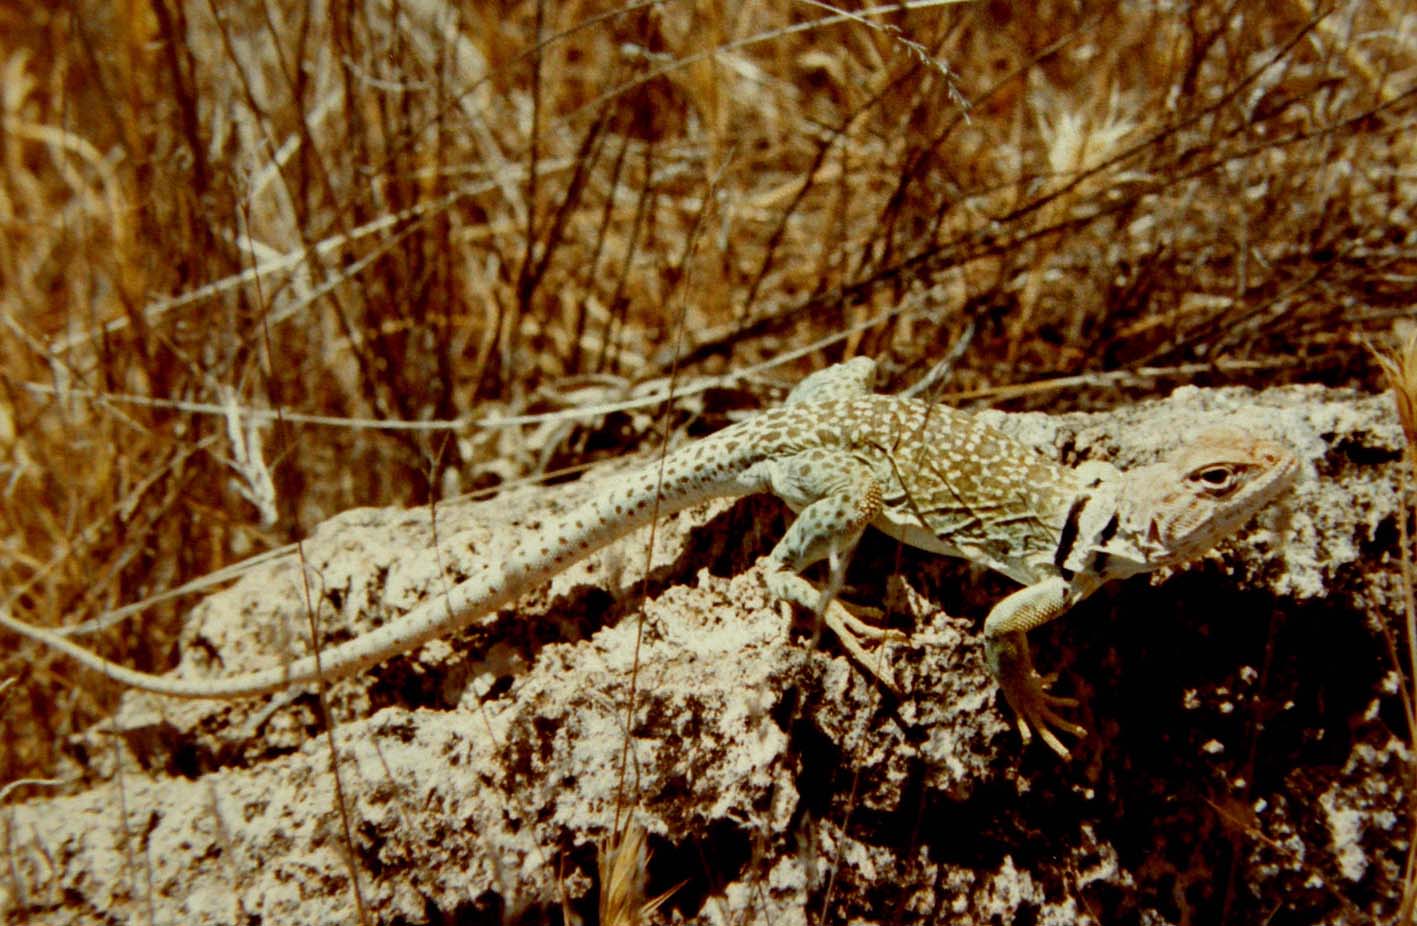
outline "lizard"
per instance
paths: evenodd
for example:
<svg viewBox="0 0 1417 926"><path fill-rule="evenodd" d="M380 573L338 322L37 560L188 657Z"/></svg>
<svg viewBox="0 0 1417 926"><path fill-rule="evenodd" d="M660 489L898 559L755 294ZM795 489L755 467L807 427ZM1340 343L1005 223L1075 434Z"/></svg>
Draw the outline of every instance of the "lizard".
<svg viewBox="0 0 1417 926"><path fill-rule="evenodd" d="M1230 428L1213 428L1180 445L1159 462L1125 471L1098 459L1067 467L964 411L931 402L874 393L875 361L860 357L811 374L776 408L765 410L611 480L578 506L517 541L511 553L391 621L350 640L272 668L210 679L151 675L109 661L51 630L19 621L0 608L0 626L48 646L126 686L177 698L234 699L347 676L495 612L569 566L653 519L712 499L772 491L797 515L780 540L759 563L771 595L817 614L853 659L894 692L889 671L873 663L871 649L902 635L867 622L834 598L852 551L868 525L923 551L963 558L1001 573L1024 586L995 603L983 624L986 665L1004 693L1025 745L1035 733L1062 758L1070 754L1059 733L1082 737L1087 732L1062 714L1077 702L1052 694L1031 660L1026 633L1062 615L1105 583L1195 559L1287 491L1298 475L1298 460L1285 445ZM807 567L827 560L825 592L800 575Z"/></svg>

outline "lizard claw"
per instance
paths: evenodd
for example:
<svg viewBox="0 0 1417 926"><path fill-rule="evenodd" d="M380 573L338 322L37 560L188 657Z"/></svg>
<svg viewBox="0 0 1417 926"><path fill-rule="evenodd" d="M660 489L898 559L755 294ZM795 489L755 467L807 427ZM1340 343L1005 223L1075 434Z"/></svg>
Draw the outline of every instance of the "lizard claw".
<svg viewBox="0 0 1417 926"><path fill-rule="evenodd" d="M901 691L886 660L886 643L891 642L908 642L908 636L896 630L877 627L859 620L837 601L833 601L828 604L822 620L857 663L893 694L899 698ZM865 640L869 640L876 652L868 650Z"/></svg>
<svg viewBox="0 0 1417 926"><path fill-rule="evenodd" d="M885 610L875 607L851 602L839 597L837 599L841 606L848 614L865 622L878 623L885 619ZM869 628L865 631L869 633L878 629L863 623L861 626Z"/></svg>
<svg viewBox="0 0 1417 926"><path fill-rule="evenodd" d="M860 619L833 597L819 612L823 623L836 637L852 659L888 690L899 697L901 691L886 660L886 642L908 642L908 637L899 631L878 627ZM769 569L765 577L769 590L782 600L796 604L810 611L817 611L821 603L821 593L800 575L781 569Z"/></svg>
<svg viewBox="0 0 1417 926"><path fill-rule="evenodd" d="M990 663L1007 701L1015 713L1017 726L1024 744L1029 744L1035 731L1046 745L1065 760L1072 756L1057 734L1062 733L1079 738L1085 737L1088 730L1064 717L1059 711L1077 707L1078 699L1050 694L1049 689L1056 676L1042 676L1035 669L1021 639L994 641L991 647Z"/></svg>
<svg viewBox="0 0 1417 926"><path fill-rule="evenodd" d="M1064 717L1057 711L1075 707L1080 703L1075 698L1058 696L1049 693L1044 679L1035 673L1021 688L1012 686L1004 688L1006 698L1017 715L1016 722L1024 745L1030 743L1034 730L1047 746L1065 760L1072 758L1070 752L1059 738L1056 731L1078 738L1086 737L1087 730Z"/></svg>
<svg viewBox="0 0 1417 926"><path fill-rule="evenodd" d="M859 640L870 640L874 645L887 642L908 643L910 636L896 629L880 627L861 618L866 617L882 618L884 612L874 608L865 608L847 605L843 602L832 602L841 610L827 624L838 635L849 634L854 636Z"/></svg>

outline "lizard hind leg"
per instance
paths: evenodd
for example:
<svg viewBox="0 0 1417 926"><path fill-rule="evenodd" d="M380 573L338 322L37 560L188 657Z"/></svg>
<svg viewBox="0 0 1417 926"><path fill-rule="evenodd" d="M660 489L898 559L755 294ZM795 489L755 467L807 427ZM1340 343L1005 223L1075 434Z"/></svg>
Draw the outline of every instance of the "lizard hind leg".
<svg viewBox="0 0 1417 926"><path fill-rule="evenodd" d="M878 645L887 639L900 639L903 635L868 624L835 600L851 554L864 529L878 515L882 505L879 485L866 470L844 467L832 473L833 490L802 507L798 517L765 560L765 583L775 596L820 616L823 625L833 633L851 656L890 691L899 690L883 659L884 649ZM790 501L800 497L805 477L802 468L779 472L774 488ZM819 590L799 574L804 568L824 559L830 563L830 575L825 590ZM824 467L816 460L816 478L822 478ZM782 491L786 482L792 482L791 491ZM867 644L878 647L874 655Z"/></svg>

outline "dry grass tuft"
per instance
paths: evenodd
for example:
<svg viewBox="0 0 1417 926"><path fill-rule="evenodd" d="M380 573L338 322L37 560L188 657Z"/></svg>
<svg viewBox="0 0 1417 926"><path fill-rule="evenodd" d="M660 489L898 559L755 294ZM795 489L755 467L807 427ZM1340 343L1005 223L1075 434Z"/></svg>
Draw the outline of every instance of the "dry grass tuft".
<svg viewBox="0 0 1417 926"><path fill-rule="evenodd" d="M1404 511L1399 520L1399 559L1405 603L1405 633L1407 644L1407 672L1391 634L1388 639L1391 660L1398 675L1404 679L1402 695L1414 765L1409 769L1408 790L1412 825L1417 829L1417 790L1411 786L1417 782L1417 598L1414 594L1414 565L1409 522L1413 510L1407 473L1403 469L1399 482L1399 496L1403 501ZM1405 325L1394 329L1397 349L1390 355L1374 351L1394 397L1397 414L1406 438L1406 464L1417 476L1417 326ZM1409 924L1417 915L1417 841L1409 845L1404 876L1404 891L1396 922Z"/></svg>
<svg viewBox="0 0 1417 926"><path fill-rule="evenodd" d="M1397 414L1410 452L1417 447L1417 323L1395 328L1395 337L1398 341L1398 348L1390 355L1374 351L1375 359L1379 362L1395 401ZM1417 463L1417 457L1412 457L1409 462Z"/></svg>
<svg viewBox="0 0 1417 926"><path fill-rule="evenodd" d="M648 921L657 909L672 897L676 889L672 889L652 898L646 898L648 862L647 835L642 826L630 820L600 848L597 859L600 889L598 922L604 926L637 926Z"/></svg>

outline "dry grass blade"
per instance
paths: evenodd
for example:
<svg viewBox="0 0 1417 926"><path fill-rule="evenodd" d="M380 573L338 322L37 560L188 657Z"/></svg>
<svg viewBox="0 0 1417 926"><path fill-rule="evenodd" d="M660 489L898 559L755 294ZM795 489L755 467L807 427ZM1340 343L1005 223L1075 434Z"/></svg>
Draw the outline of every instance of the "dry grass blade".
<svg viewBox="0 0 1417 926"><path fill-rule="evenodd" d="M1408 673L1402 690L1408 725L1409 742L1413 756L1417 758L1417 602L1414 598L1414 569L1410 534L1408 527L1411 512L1407 468L1402 468L1399 477L1399 497L1403 502L1399 516L1400 563L1406 620ZM1374 349L1374 355L1382 368L1394 397L1398 417L1406 438L1406 462L1417 476L1417 326L1408 325L1405 334L1401 328L1394 330L1400 346L1389 356ZM1410 924L1417 915L1417 840L1409 845L1404 876L1404 888L1397 923ZM1417 831L1417 794L1409 793L1410 825ZM1401 674L1403 669L1393 649L1394 668ZM1410 781L1417 780L1417 759L1414 760Z"/></svg>
<svg viewBox="0 0 1417 926"><path fill-rule="evenodd" d="M649 852L647 848L647 835L643 827L631 820L601 845L598 855L598 870L600 883L599 922L603 926L639 926L678 890L678 885L653 898L646 899Z"/></svg>
<svg viewBox="0 0 1417 926"><path fill-rule="evenodd" d="M1417 325L1401 326L1408 330L1395 332L1400 343L1398 349L1390 356L1374 350L1373 354L1382 368L1394 397L1399 421L1402 426L1410 454L1417 445ZM1417 459L1410 459L1411 462L1417 463Z"/></svg>

